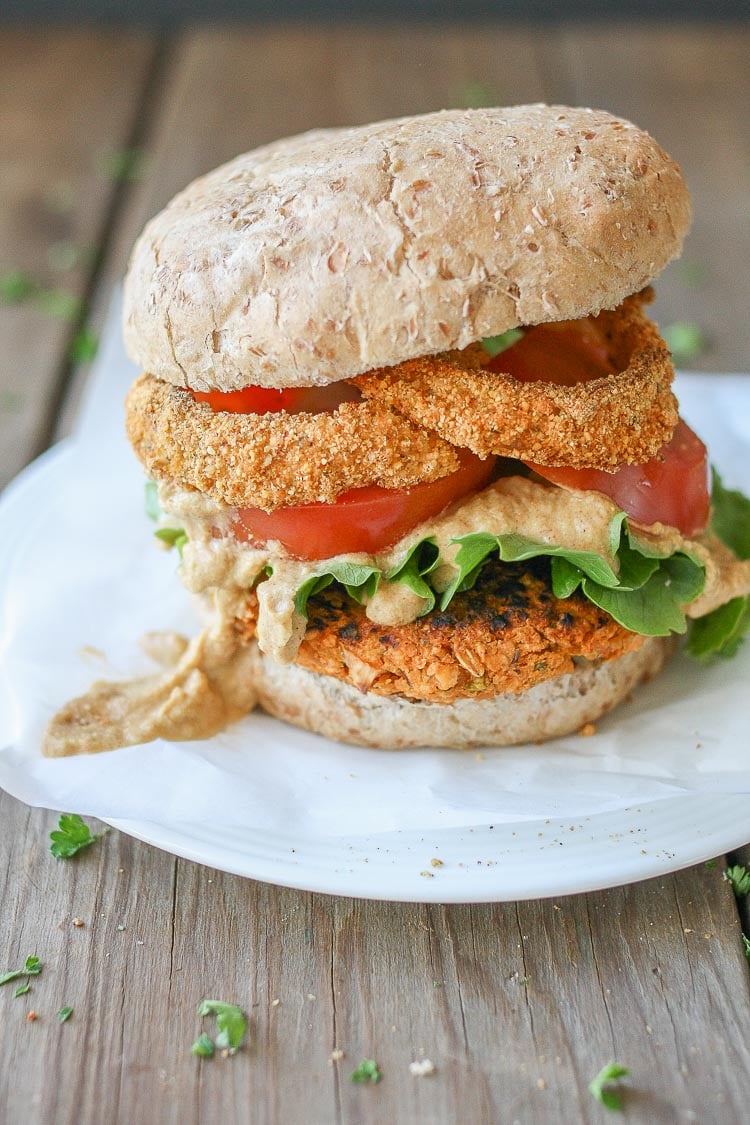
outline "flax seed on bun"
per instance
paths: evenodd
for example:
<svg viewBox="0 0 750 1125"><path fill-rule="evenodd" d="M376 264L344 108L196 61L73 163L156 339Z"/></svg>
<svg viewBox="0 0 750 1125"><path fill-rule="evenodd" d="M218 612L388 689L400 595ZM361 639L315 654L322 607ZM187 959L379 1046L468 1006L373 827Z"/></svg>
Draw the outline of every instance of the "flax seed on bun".
<svg viewBox="0 0 750 1125"><path fill-rule="evenodd" d="M599 110L535 105L506 108L450 111L351 128L316 131L256 149L195 181L149 223L134 250L125 292L125 336L129 354L147 373L196 390L232 390L251 384L275 387L321 385L430 354L458 348L519 325L575 319L613 307L648 283L680 249L690 218L689 198L678 167L647 134L630 123Z"/></svg>

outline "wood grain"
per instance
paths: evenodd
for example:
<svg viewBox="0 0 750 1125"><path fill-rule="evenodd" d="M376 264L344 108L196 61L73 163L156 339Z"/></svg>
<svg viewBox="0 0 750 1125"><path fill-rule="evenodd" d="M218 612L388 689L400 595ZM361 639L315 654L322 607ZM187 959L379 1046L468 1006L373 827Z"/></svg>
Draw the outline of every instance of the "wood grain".
<svg viewBox="0 0 750 1125"><path fill-rule="evenodd" d="M20 269L47 286L66 289L73 297L85 297L118 185L102 174L98 159L107 151L128 146L155 47L153 37L140 33L56 30L43 32L4 29L0 33L0 142L3 170L0 180L0 274ZM68 347L81 318L56 319L29 305L0 307L0 487L44 447L68 362ZM63 241L79 249L83 258L69 271L52 271L48 259L50 247Z"/></svg>
<svg viewBox="0 0 750 1125"><path fill-rule="evenodd" d="M681 261L669 266L658 282L654 316L662 325L684 320L700 326L708 344L687 366L701 371L750 371L750 319L746 314L748 300L747 263L750 256L750 227L747 217L750 188L750 148L746 123L750 114L750 24L713 28L705 35L699 27L649 25L638 28L631 25L570 28L540 39L554 97L577 104L602 105L646 127L682 166L693 198L694 219Z"/></svg>
<svg viewBox="0 0 750 1125"><path fill-rule="evenodd" d="M0 1121L5 1125L162 1125L383 1123L600 1122L605 1116L586 1090L589 1079L612 1057L631 1067L623 1120L643 1123L744 1121L750 1076L750 980L734 896L722 876L723 862L606 893L535 903L449 907L344 900L264 886L181 861L114 832L73 861L53 861L46 847L55 818L0 795L0 972L37 953L46 966L28 996L14 999L12 985L0 989ZM188 33L169 45L139 131L152 157L147 175L121 194L94 296L95 316L101 317L135 235L146 218L191 177L248 146L321 123L334 124L457 104L471 82L495 86L499 100L591 100L634 115L688 161L703 192L725 147L747 155L748 124L739 99L721 99L715 70L743 90L738 41L723 30L686 32L586 29L542 35L522 28L328 28L238 29ZM201 1027L195 1007L206 995L242 1004L250 1018L248 1044L235 1058L198 1061L189 1050ZM722 242L699 306L714 313L727 295L742 293L744 262ZM24 81L54 91L33 95L47 105L83 97L59 77L70 49L63 42L61 63L48 43ZM18 157L17 200L31 193L33 163L56 168L54 128ZM134 64L128 112L95 126L98 145L132 127L148 67ZM34 450L41 426L37 416L11 447L0 443L0 469L8 473ZM38 341L37 368L59 373L65 333ZM377 1087L353 1086L348 1076L363 1056L376 1058L385 1077ZM728 231L740 188L718 187L719 231ZM690 147L704 105L716 135L706 151ZM729 313L725 313L718 366L734 365ZM431 1079L410 1076L409 1061L428 1056L438 1069ZM70 387L58 432L69 428L82 378ZM107 199L94 197L89 231L101 231ZM670 316L683 290L665 278L663 304ZM30 237L24 228L7 242L15 258ZM60 1026L53 1014L65 1003L75 1008L71 1021ZM700 81L694 87L680 78L679 58ZM347 1052L342 1062L328 1062L334 1046ZM739 156L734 178L746 175Z"/></svg>

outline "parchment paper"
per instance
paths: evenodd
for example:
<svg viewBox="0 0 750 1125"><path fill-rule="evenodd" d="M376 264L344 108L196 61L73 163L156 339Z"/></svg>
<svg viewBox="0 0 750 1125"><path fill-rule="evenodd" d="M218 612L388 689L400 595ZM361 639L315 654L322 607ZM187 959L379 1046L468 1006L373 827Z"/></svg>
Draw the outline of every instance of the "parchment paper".
<svg viewBox="0 0 750 1125"><path fill-rule="evenodd" d="M82 758L43 760L39 747L45 723L64 701L85 691L94 679L121 678L156 670L139 648L138 638L149 629L174 629L193 634L199 620L175 573L176 555L157 550L143 507L143 475L123 436L123 396L135 373L119 343L118 309L113 309L75 439L47 454L9 488L0 505L0 785L27 803L107 818L137 818L168 826L220 819L226 825L252 824L271 833L295 831L328 836L441 828L598 813L685 793L750 793L750 643L735 660L704 669L680 655L664 674L601 723L594 737L572 736L546 745L463 753L425 750L393 753L350 748L295 730L256 712L211 741L175 744L160 742ZM688 375L677 380L685 417L698 428L729 485L750 489L750 376Z"/></svg>

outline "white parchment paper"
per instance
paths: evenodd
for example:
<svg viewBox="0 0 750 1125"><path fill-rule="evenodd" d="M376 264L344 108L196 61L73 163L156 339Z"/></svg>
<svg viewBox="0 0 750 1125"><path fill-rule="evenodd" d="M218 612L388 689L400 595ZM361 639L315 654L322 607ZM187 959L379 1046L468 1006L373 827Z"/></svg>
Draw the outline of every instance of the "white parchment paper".
<svg viewBox="0 0 750 1125"><path fill-rule="evenodd" d="M665 673L601 723L594 737L572 736L546 745L465 753L426 750L394 753L350 748L295 730L257 712L210 741L174 744L161 742L88 757L51 761L41 758L40 743L45 723L64 701L85 691L94 679L119 679L155 670L138 646L138 637L153 629L175 629L191 634L199 627L191 602L175 574L176 557L155 548L151 526L143 511L143 475L123 436L122 398L135 373L120 348L117 310L113 311L75 439L46 455L8 489L0 504L0 785L29 804L111 818L134 818L168 826L220 820L227 825L252 825L267 832L336 837L480 825L598 813L681 794L750 793L750 643L735 660L704 669L680 655ZM707 441L728 485L750 489L750 376L690 375L677 380L684 413Z"/></svg>

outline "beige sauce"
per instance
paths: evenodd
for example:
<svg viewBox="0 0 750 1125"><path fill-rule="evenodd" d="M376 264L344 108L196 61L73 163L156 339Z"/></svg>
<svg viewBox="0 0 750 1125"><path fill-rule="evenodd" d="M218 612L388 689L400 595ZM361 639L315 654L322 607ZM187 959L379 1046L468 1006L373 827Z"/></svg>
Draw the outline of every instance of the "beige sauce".
<svg viewBox="0 0 750 1125"><path fill-rule="evenodd" d="M208 627L191 642L173 633L165 634L161 643L158 634L149 634L149 647L163 663L174 658L177 662L165 672L122 683L104 681L96 682L85 695L73 700L58 712L48 726L42 748L46 757L58 757L103 751L163 738L176 741L209 738L254 708L257 701L252 672L253 647L238 643L230 622Z"/></svg>
<svg viewBox="0 0 750 1125"><path fill-rule="evenodd" d="M295 593L308 577L325 571L325 563L305 563L288 557L278 543L256 549L215 534L217 529L227 531L228 513L198 493L161 485L160 502L170 525L180 524L189 536L179 572L188 589L203 596L210 606L210 624L191 642L175 634L150 634L145 647L168 671L126 683L97 682L87 694L67 704L50 723L43 747L45 755L55 757L106 750L162 738L174 740L208 738L256 706L253 678L254 646L241 643L233 628L233 620L245 611L248 593L268 566L273 574L258 584L258 648L283 664L294 660L307 624L294 607ZM403 541L374 558L362 555L341 556L336 560L376 565L385 573L401 564L413 545L430 536L439 546L441 561L431 578L436 590L447 588L454 574L455 537L483 531L498 535L513 532L542 543L596 552L616 566L608 535L616 505L600 493L568 491L520 477L505 477L449 512L414 529ZM750 562L741 562L710 533L688 541L672 528L655 525L638 533L663 550L687 549L706 563L706 591L686 611L700 617L733 597L750 593ZM381 625L403 625L417 618L424 608L425 601L402 584L383 581L365 609L369 618ZM372 669L359 669L364 688Z"/></svg>

